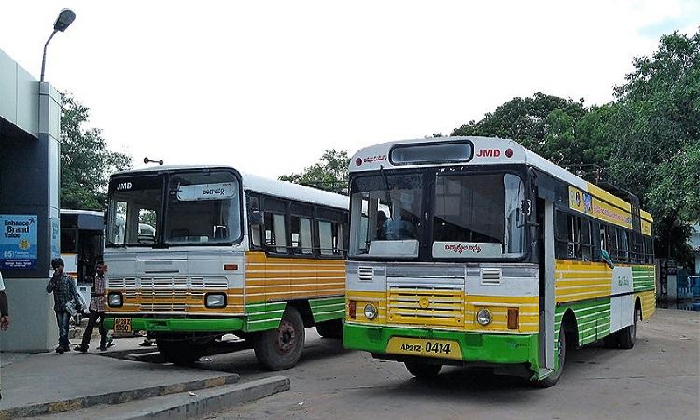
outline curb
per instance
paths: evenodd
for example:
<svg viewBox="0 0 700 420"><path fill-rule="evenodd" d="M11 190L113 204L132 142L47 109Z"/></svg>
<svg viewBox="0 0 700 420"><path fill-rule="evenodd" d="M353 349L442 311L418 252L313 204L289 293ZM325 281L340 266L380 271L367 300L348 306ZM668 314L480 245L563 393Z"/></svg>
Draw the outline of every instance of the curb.
<svg viewBox="0 0 700 420"><path fill-rule="evenodd" d="M157 420L166 419L199 418L215 412L222 411L234 406L250 402L285 391L290 390L290 381L288 377L280 376L275 376L228 387L217 392L213 395L205 396L198 400L152 409L147 412L133 413L123 413L124 417L131 420Z"/></svg>
<svg viewBox="0 0 700 420"><path fill-rule="evenodd" d="M130 390L113 392L99 395L87 396L58 401L42 403L0 410L0 420L10 419L20 417L29 417L76 410L102 404L115 404L178 393L234 384L240 380L240 376L236 374L230 374L202 380L190 381L169 385L155 386Z"/></svg>

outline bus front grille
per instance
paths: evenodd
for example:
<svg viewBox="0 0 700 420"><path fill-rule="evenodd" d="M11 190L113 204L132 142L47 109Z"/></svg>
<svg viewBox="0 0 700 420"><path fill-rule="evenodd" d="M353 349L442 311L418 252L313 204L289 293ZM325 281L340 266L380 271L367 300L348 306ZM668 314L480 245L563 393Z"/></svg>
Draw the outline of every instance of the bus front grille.
<svg viewBox="0 0 700 420"><path fill-rule="evenodd" d="M137 308L142 312L186 312L192 310L204 310L204 299L206 294L212 292L228 294L228 281L226 277L184 277L163 277L119 278L108 278L107 287L110 292L118 291L123 294L126 306Z"/></svg>
<svg viewBox="0 0 700 420"><path fill-rule="evenodd" d="M389 286L387 294L387 314L389 323L412 324L416 325L454 327L462 326L464 320L463 313L463 292L460 287L450 286L405 286Z"/></svg>

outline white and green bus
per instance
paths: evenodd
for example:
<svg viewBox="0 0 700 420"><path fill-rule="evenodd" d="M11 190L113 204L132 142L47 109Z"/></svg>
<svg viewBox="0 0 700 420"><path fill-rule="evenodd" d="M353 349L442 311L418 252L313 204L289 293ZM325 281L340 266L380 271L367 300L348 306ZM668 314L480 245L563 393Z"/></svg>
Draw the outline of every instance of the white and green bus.
<svg viewBox="0 0 700 420"><path fill-rule="evenodd" d="M449 137L384 143L360 150L350 161L350 242L346 276L345 348L368 351L376 358L403 361L410 372L421 379L439 374L442 365L490 366L497 373L519 374L544 387L557 383L566 360L567 349L603 339L608 346L630 349L635 343L637 322L652 315L655 309L655 287L650 214L639 209L637 198L631 195L623 199L589 183L510 140L480 137Z"/></svg>

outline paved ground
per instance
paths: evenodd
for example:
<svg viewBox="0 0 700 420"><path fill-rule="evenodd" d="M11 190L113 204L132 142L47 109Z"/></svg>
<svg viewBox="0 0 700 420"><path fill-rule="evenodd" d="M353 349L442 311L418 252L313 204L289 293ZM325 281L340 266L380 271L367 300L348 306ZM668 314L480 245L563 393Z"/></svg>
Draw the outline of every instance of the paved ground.
<svg viewBox="0 0 700 420"><path fill-rule="evenodd" d="M548 389L534 389L521 380L453 367L445 368L436 381L421 383L413 379L398 362L378 362L362 352L350 352L343 349L339 341L321 339L308 329L304 360L296 367L283 373L291 378L291 391L278 394L215 416L222 419L253 418L302 418L319 419L338 418L353 419L376 418L427 419L464 418L570 419L574 418L697 419L699 411L700 379L700 313L662 309L648 322L643 322L639 329L637 344L633 350L612 350L594 346L572 352L564 374L558 385ZM224 370L239 373L243 381L270 375L258 368L252 351L248 350L231 355L213 356L198 364L199 368Z"/></svg>
<svg viewBox="0 0 700 420"><path fill-rule="evenodd" d="M42 403L59 401L73 398L119 392L148 387L177 385L185 381L197 381L220 377L227 373L197 369L181 368L172 365L150 364L107 357L97 351L84 355L74 351L61 355L53 353L35 354L17 354L7 353L0 356L2 363L2 390L3 398L0 404L0 410ZM115 340L117 344L109 350L117 352L127 349L139 349L137 344L143 338Z"/></svg>

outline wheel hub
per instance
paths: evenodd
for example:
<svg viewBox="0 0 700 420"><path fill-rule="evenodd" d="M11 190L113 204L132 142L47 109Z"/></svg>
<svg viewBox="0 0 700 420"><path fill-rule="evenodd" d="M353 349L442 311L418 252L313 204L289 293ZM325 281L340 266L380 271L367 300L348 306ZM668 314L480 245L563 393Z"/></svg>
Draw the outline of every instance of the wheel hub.
<svg viewBox="0 0 700 420"><path fill-rule="evenodd" d="M278 334L276 342L276 346L278 351L283 354L290 352L294 348L295 344L296 333L294 328L292 324L286 320L282 320L278 329Z"/></svg>

